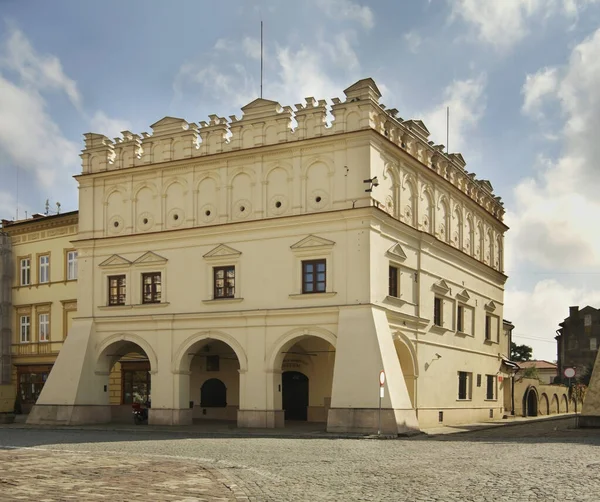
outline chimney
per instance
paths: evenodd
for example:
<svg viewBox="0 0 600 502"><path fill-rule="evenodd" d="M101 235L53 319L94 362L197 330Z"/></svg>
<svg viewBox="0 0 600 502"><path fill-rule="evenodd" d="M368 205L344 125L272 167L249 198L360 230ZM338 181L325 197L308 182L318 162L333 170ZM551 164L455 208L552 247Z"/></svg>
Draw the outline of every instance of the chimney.
<svg viewBox="0 0 600 502"><path fill-rule="evenodd" d="M579 307L577 306L570 306L569 309L569 317L576 317L579 311Z"/></svg>

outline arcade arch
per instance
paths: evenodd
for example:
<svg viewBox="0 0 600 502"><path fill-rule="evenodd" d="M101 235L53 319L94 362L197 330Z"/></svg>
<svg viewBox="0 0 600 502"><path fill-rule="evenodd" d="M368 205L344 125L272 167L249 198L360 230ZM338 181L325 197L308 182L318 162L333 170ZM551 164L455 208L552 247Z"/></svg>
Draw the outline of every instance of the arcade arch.
<svg viewBox="0 0 600 502"><path fill-rule="evenodd" d="M273 409L278 410L283 410L285 420L290 421L326 422L331 401L334 365L335 361L335 335L328 331L320 329L312 330L295 330L284 335L274 344L268 359L268 366L273 373Z"/></svg>

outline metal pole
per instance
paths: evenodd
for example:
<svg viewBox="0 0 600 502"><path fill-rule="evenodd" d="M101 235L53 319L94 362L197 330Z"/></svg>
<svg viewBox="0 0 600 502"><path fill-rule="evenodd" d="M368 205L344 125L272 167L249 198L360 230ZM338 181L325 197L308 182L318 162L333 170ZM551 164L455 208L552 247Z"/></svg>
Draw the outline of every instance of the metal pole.
<svg viewBox="0 0 600 502"><path fill-rule="evenodd" d="M261 55L260 66L261 70L260 79L260 97L262 100L263 94L263 22L261 19Z"/></svg>
<svg viewBox="0 0 600 502"><path fill-rule="evenodd" d="M513 372L511 379L512 386L511 393L511 415L515 417L515 401L514 392L515 378L516 372Z"/></svg>
<svg viewBox="0 0 600 502"><path fill-rule="evenodd" d="M379 394L379 400L378 419L378 436L381 435L381 413L382 395L382 391L381 393L382 387L380 387Z"/></svg>

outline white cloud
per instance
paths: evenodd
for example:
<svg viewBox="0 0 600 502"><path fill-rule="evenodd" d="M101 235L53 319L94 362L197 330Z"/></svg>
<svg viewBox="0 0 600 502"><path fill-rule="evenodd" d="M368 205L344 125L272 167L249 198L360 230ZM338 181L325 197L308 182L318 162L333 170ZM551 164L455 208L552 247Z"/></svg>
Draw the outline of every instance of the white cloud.
<svg viewBox="0 0 600 502"><path fill-rule="evenodd" d="M462 152L466 146L466 137L475 127L483 115L486 107L485 91L486 83L486 76L482 73L479 77L463 80L456 80L445 88L443 101L430 110L420 115L421 118L431 133L432 140L438 143L446 144L447 107L450 107L450 147L452 152Z"/></svg>
<svg viewBox="0 0 600 502"><path fill-rule="evenodd" d="M260 40L250 37L245 37L242 41L242 47L245 54L249 57L253 59L260 60L261 54L261 45Z"/></svg>
<svg viewBox="0 0 600 502"><path fill-rule="evenodd" d="M505 50L511 48L525 38L531 31L531 23L545 20L552 16L557 15L572 21L577 19L583 9L593 3L598 3L598 0L493 0L489 1L475 0L453 0L451 19L461 18L467 23L473 26L480 41L490 45L499 50Z"/></svg>
<svg viewBox="0 0 600 502"><path fill-rule="evenodd" d="M370 29L374 27L375 24L373 12L368 6L364 6L350 0L317 0L316 3L317 7L319 8L332 19L341 20L346 20L358 22L366 29Z"/></svg>
<svg viewBox="0 0 600 502"><path fill-rule="evenodd" d="M542 106L544 99L552 95L557 90L558 80L557 69L545 67L534 74L527 75L525 82L522 88L522 93L524 96L524 102L521 110L526 114L532 116L541 116L540 107Z"/></svg>
<svg viewBox="0 0 600 502"><path fill-rule="evenodd" d="M91 119L90 122L90 131L108 136L110 138L120 137L122 131L131 130L132 127L130 122L122 119L114 119L109 117L102 111L97 111Z"/></svg>
<svg viewBox="0 0 600 502"><path fill-rule="evenodd" d="M66 139L57 125L46 112L44 99L35 91L17 86L0 75L0 148L8 157L11 162L20 167L35 173L41 185L47 187L54 185L60 179L73 172L73 166L78 164L79 146Z"/></svg>
<svg viewBox="0 0 600 502"><path fill-rule="evenodd" d="M8 38L4 46L3 54L0 58L0 66L17 73L24 85L40 90L56 90L64 92L75 107L80 108L81 104L81 97L75 81L71 79L64 73L61 62L55 55L41 55L36 52L29 41L21 31L12 27Z"/></svg>
<svg viewBox="0 0 600 502"><path fill-rule="evenodd" d="M417 53L422 43L421 36L415 31L409 31L403 36L408 46L409 51L413 53Z"/></svg>
<svg viewBox="0 0 600 502"><path fill-rule="evenodd" d="M528 345L533 347L533 356L538 359L553 360L557 358L556 343L554 339L558 326L569 314L569 306L579 305L581 309L588 304L597 307L600 303L600 291L582 287L569 287L553 279L545 279L538 282L531 291L512 289L508 288L504 312L505 318L510 319L515 326L513 339L515 343Z"/></svg>
<svg viewBox="0 0 600 502"><path fill-rule="evenodd" d="M233 50L233 44L231 40L223 38L218 38L214 46L214 49L223 51L224 50L226 51Z"/></svg>

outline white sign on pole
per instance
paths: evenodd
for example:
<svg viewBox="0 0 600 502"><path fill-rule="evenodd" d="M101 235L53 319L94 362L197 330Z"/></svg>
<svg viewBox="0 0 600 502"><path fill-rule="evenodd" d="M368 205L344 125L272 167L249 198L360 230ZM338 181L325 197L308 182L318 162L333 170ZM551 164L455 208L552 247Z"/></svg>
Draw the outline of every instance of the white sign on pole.
<svg viewBox="0 0 600 502"><path fill-rule="evenodd" d="M380 398L384 398L384 387L382 387L384 386L380 387Z"/></svg>
<svg viewBox="0 0 600 502"><path fill-rule="evenodd" d="M385 383L385 372L382 370L379 375L379 383L381 387L383 387Z"/></svg>
<svg viewBox="0 0 600 502"><path fill-rule="evenodd" d="M576 373L574 368L570 367L569 368L565 368L564 372L564 376L567 378L572 378L574 377Z"/></svg>

